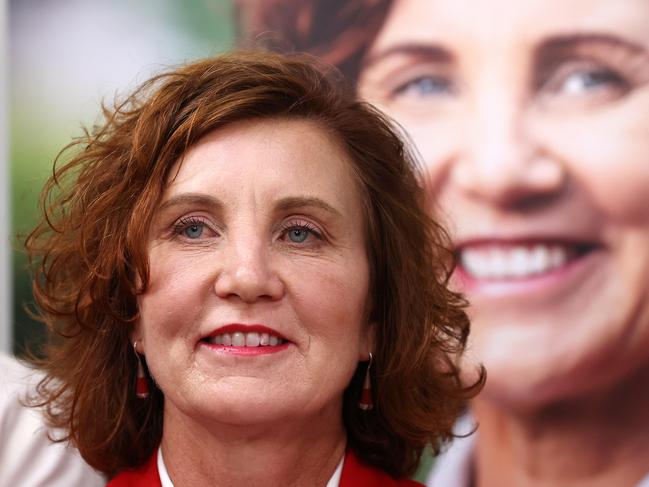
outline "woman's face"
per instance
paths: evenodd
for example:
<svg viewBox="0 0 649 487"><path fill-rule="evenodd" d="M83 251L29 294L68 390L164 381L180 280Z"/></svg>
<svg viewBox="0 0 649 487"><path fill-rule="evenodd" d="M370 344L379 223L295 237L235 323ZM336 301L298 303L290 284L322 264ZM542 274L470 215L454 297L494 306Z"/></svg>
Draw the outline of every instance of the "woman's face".
<svg viewBox="0 0 649 487"><path fill-rule="evenodd" d="M148 247L151 283L139 300L141 316L134 338L141 340L150 371L165 396L165 416L198 418L221 425L248 425L317 417L324 426L330 419L341 422L342 395L360 360L367 360L370 343L366 307L369 273L365 249L363 209L348 158L340 146L315 123L297 120L243 121L209 134L187 152L174 178L170 181L152 222Z"/></svg>
<svg viewBox="0 0 649 487"><path fill-rule="evenodd" d="M649 115L649 2L642 0L398 0L370 50L359 84L360 93L396 118L413 138L427 167L427 186L448 217L460 263L456 279L472 303L473 349L486 366L490 377L483 398L528 408L605 388L636 371L649 369Z"/></svg>

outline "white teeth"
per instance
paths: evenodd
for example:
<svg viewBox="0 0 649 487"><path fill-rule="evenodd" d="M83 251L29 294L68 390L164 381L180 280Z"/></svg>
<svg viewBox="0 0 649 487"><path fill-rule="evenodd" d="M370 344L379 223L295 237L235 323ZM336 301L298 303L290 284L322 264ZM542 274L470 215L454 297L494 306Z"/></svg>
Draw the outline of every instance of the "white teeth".
<svg viewBox="0 0 649 487"><path fill-rule="evenodd" d="M208 338L207 341L211 344L229 346L242 347L275 346L282 344L283 340L276 336L265 333L249 332L251 333L236 332L232 333L224 333L220 335L215 335Z"/></svg>
<svg viewBox="0 0 649 487"><path fill-rule="evenodd" d="M526 249L520 248L514 248L511 253L511 259L509 265L509 270L510 274L516 277L522 277L529 274L528 257L528 253Z"/></svg>
<svg viewBox="0 0 649 487"><path fill-rule="evenodd" d="M524 278L550 272L566 264L569 259L570 251L565 246L536 244L532 247L521 245L508 247L496 246L482 246L478 248L464 248L461 253L461 264L468 273L479 279L489 279Z"/></svg>
<svg viewBox="0 0 649 487"><path fill-rule="evenodd" d="M549 253L548 248L542 245L535 245L532 249L530 253L529 267L530 267L532 273L539 273L543 272L546 267L546 264L549 260ZM559 248L559 253L563 254Z"/></svg>
<svg viewBox="0 0 649 487"><path fill-rule="evenodd" d="M246 341L244 334L240 332L236 332L232 334L232 346L239 346L237 347L245 346L245 339Z"/></svg>
<svg viewBox="0 0 649 487"><path fill-rule="evenodd" d="M248 347L256 347L260 345L260 337L258 333L247 333L245 339L245 345Z"/></svg>

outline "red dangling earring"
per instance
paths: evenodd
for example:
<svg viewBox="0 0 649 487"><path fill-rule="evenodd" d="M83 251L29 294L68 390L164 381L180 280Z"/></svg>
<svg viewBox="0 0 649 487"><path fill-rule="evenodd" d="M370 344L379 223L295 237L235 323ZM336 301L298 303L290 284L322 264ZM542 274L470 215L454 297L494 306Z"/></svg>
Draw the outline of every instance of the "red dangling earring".
<svg viewBox="0 0 649 487"><path fill-rule="evenodd" d="M369 356L369 362L367 367L360 399L358 403L358 407L364 411L368 411L373 409L372 389L371 387L370 370L372 363L372 354L370 351Z"/></svg>
<svg viewBox="0 0 649 487"><path fill-rule="evenodd" d="M136 397L139 399L144 399L148 398L149 394L149 389L144 369L139 355L137 349L137 339L133 344L134 349L138 364L137 370L136 389Z"/></svg>

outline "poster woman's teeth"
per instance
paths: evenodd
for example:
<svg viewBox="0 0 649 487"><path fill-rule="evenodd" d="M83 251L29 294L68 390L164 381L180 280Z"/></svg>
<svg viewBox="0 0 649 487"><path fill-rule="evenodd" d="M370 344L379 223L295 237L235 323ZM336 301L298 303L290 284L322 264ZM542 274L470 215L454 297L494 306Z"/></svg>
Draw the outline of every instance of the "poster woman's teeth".
<svg viewBox="0 0 649 487"><path fill-rule="evenodd" d="M552 245L537 244L533 245L495 246L465 247L460 254L460 264L466 272L477 279L522 279L551 272L565 265L575 256L576 252L572 249L565 245Z"/></svg>

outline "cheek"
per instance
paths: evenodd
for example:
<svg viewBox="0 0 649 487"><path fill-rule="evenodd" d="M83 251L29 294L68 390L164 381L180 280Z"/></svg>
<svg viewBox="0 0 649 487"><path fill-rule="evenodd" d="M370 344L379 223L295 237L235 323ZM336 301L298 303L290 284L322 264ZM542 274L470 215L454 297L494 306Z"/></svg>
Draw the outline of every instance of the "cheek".
<svg viewBox="0 0 649 487"><path fill-rule="evenodd" d="M458 152L463 150L462 143L467 141L467 120L471 119L468 108L459 103L453 103L441 108L431 108L427 110L405 106L397 103L391 104L382 102L368 97L368 100L397 121L405 131L409 140L414 146L416 155L425 167L428 187L430 191L435 191L441 188L446 170L454 157Z"/></svg>
<svg viewBox="0 0 649 487"><path fill-rule="evenodd" d="M420 123L411 123L404 125L420 156L425 166L427 172L431 177L431 182L437 186L443 170L449 162L452 156L457 152L458 146L458 132L462 129L456 124L452 124L450 121L446 123L424 123L423 121Z"/></svg>
<svg viewBox="0 0 649 487"><path fill-rule="evenodd" d="M152 256L149 286L144 294L139 297L140 317L138 330L143 341L144 351L150 374L165 393L191 383L193 371L191 357L199 331L205 295L209 292L209 280L205 270L207 266L188 265L187 258L157 259Z"/></svg>
<svg viewBox="0 0 649 487"><path fill-rule="evenodd" d="M295 276L311 276L306 279L291 278L287 285L287 295L292 302L302 324L310 335L322 337L330 347L332 342L342 349L348 343L350 349L357 348L361 335L365 331L366 304L369 282L367 265L354 264L346 266L328 264L311 269L303 267Z"/></svg>
<svg viewBox="0 0 649 487"><path fill-rule="evenodd" d="M646 202L649 185L649 116L649 96L629 100L616 106L593 113L587 117L565 117L561 120L548 120L546 134L548 146L553 148L556 156L562 159L575 183L581 190L586 192L599 211L613 222L631 225L649 225L649 206Z"/></svg>
<svg viewBox="0 0 649 487"><path fill-rule="evenodd" d="M639 154L629 154L629 158L619 165L613 164L603 165L590 171L585 171L583 175L584 182L592 193L594 203L604 215L611 219L613 223L632 226L641 225L649 226L649 205L646 198L649 185L649 161L642 161L644 164L634 164L633 157L637 158ZM649 150L648 146L645 150Z"/></svg>
<svg viewBox="0 0 649 487"><path fill-rule="evenodd" d="M191 331L192 318L200 314L203 298L210 288L209 283L208 266L194 263L190 265L191 258L184 258L183 256L165 257L151 253L151 271L149 285L144 294L139 297L138 302L141 314L140 328L145 338L153 339L153 335L160 337Z"/></svg>

